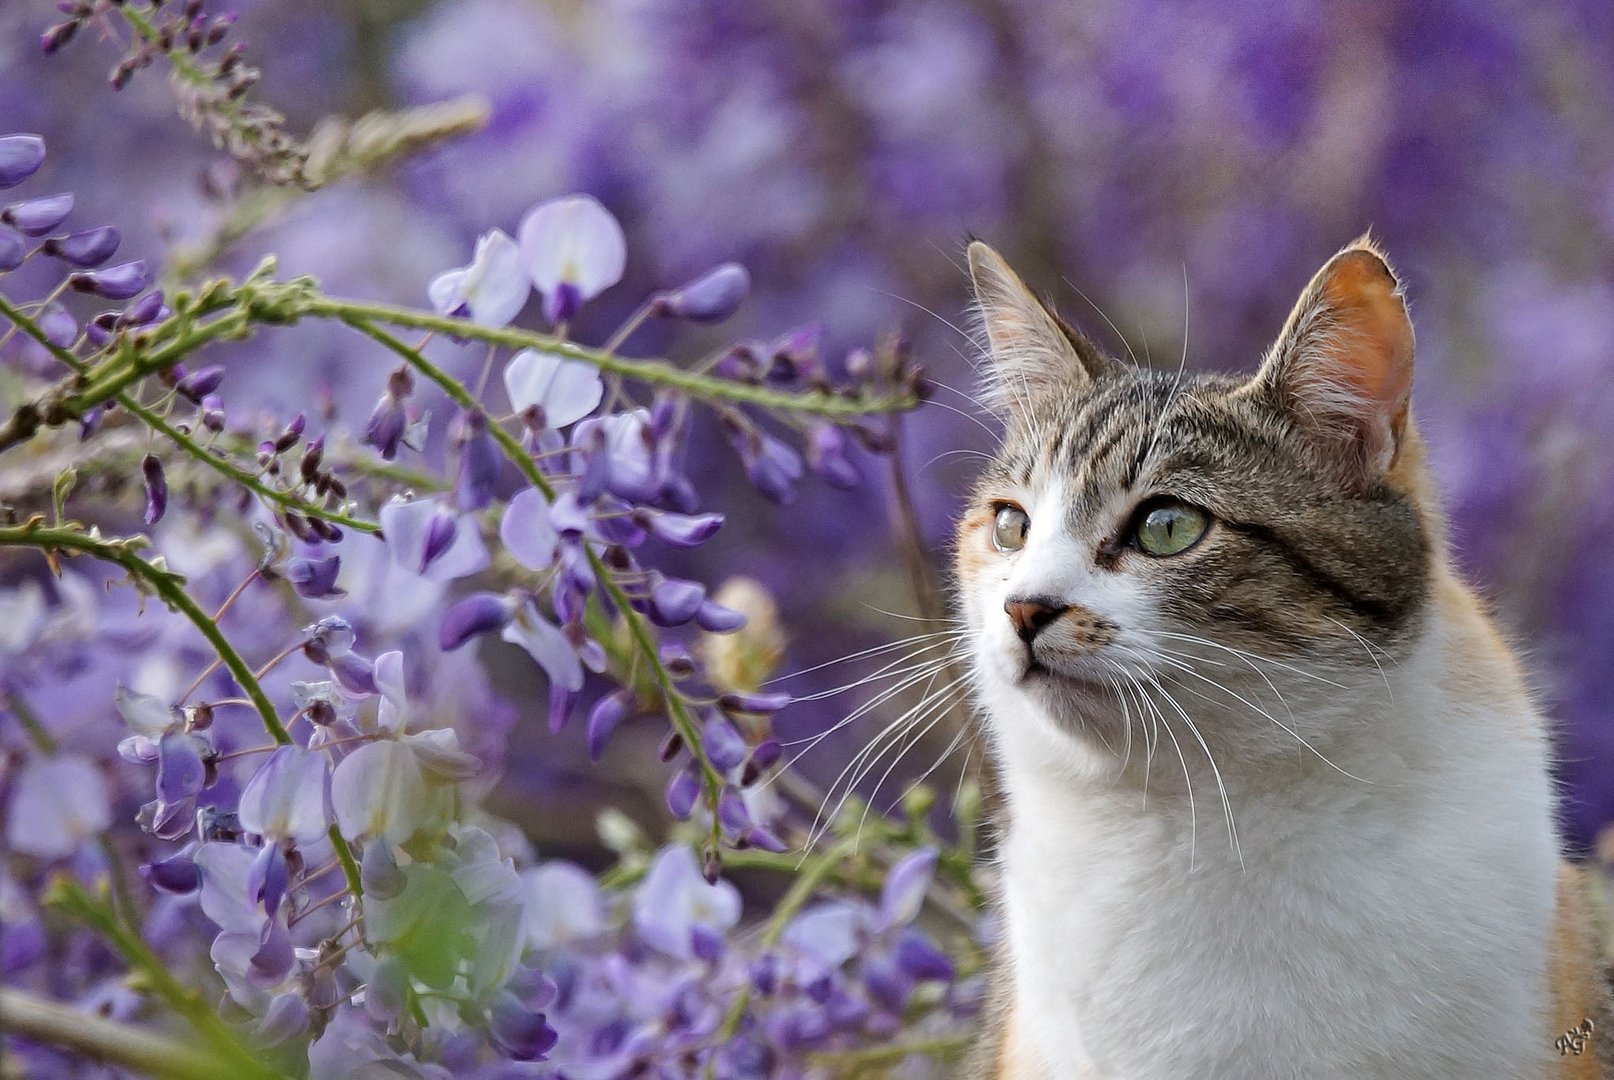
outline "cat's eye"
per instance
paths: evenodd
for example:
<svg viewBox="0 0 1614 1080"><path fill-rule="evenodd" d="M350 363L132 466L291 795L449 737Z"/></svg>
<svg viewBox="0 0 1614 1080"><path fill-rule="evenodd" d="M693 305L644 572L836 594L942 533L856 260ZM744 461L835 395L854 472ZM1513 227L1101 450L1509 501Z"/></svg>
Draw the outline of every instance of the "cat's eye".
<svg viewBox="0 0 1614 1080"><path fill-rule="evenodd" d="M1006 552L1019 550L1024 546L1030 523L1028 514L1017 506L1003 505L997 509L993 529L993 543L998 550Z"/></svg>
<svg viewBox="0 0 1614 1080"><path fill-rule="evenodd" d="M1210 520L1205 511L1179 501L1166 501L1145 508L1137 520L1133 539L1139 550L1149 555L1159 557L1177 555L1189 549L1206 533Z"/></svg>

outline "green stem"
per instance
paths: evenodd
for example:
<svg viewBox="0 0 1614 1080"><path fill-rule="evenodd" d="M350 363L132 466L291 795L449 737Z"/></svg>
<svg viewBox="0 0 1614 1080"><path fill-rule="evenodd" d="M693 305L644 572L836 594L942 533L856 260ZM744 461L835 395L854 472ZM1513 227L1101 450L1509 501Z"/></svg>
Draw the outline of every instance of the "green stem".
<svg viewBox="0 0 1614 1080"><path fill-rule="evenodd" d="M137 402L128 392L118 394L117 401L147 425L164 435L189 456L268 500L289 510L361 532L373 534L381 532L378 523L325 508L288 492L263 484L255 474L242 468L229 459L212 453L185 434L166 422L161 416Z"/></svg>
<svg viewBox="0 0 1614 1080"><path fill-rule="evenodd" d="M150 1076L187 1080L213 1080L222 1075L230 1075L235 1060L200 1050L192 1045L130 1025L124 1024L16 989L0 988L0 1029L29 1040L61 1048L85 1061L112 1064ZM253 1075L267 1075L260 1069L255 1069Z"/></svg>
<svg viewBox="0 0 1614 1080"><path fill-rule="evenodd" d="M8 692L5 697L11 711L38 750L47 755L56 753L59 745L23 698L14 692Z"/></svg>
<svg viewBox="0 0 1614 1080"><path fill-rule="evenodd" d="M847 1070L897 1064L910 1055L919 1055L950 1060L963 1054L972 1046L973 1036L967 1033L864 1048L855 1050L818 1052L809 1056L814 1064L832 1068L837 1076L858 1075Z"/></svg>
<svg viewBox="0 0 1614 1080"><path fill-rule="evenodd" d="M243 1072L231 1074L267 1078L276 1075L243 1046L229 1027L215 1014L210 1005L201 995L183 985L137 935L127 929L106 904L92 895L76 880L66 875L58 875L47 888L45 902L95 930L121 955L130 968L138 972L151 990L190 1023L219 1057L227 1059L232 1067Z"/></svg>
<svg viewBox="0 0 1614 1080"><path fill-rule="evenodd" d="M216 623L182 588L183 577L139 557L135 551L146 542L141 537L119 540L106 540L97 535L63 527L46 527L36 518L19 526L0 527L0 546L36 547L48 554L56 550L79 551L116 564L145 583L171 608L190 620L214 648L219 657L258 712L266 730L278 743L289 744L291 739L252 670L223 634Z"/></svg>
<svg viewBox="0 0 1614 1080"><path fill-rule="evenodd" d="M328 831L328 836L342 869L348 887L354 897L363 897L363 889L360 870L346 841L337 825L333 824Z"/></svg>
<svg viewBox="0 0 1614 1080"><path fill-rule="evenodd" d="M697 398L749 404L777 411L794 412L847 420L866 415L909 409L918 403L911 394L843 396L819 391L793 393L698 374L655 358L626 358L604 349L595 349L516 327L491 327L413 309L313 295L292 305L303 314L340 319L350 325L383 323L518 349L529 349L576 361L644 383L678 390Z"/></svg>

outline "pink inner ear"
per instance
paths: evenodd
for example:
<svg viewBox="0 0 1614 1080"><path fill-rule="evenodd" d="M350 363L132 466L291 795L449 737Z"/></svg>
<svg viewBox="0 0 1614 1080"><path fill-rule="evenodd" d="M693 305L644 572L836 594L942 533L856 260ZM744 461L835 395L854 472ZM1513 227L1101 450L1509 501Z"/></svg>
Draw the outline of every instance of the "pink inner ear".
<svg viewBox="0 0 1614 1080"><path fill-rule="evenodd" d="M1413 365L1413 332L1404 304L1397 291L1397 283L1382 260L1369 250L1354 250L1337 257L1323 287L1323 295L1344 338L1329 367L1328 376L1343 383L1391 417L1392 427L1397 427L1410 393Z"/></svg>

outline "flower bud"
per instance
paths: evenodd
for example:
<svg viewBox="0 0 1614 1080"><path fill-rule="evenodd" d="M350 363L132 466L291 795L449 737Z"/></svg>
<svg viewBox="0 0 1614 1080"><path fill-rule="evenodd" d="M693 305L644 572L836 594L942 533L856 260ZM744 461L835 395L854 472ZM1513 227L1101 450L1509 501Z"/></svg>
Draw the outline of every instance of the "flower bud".
<svg viewBox="0 0 1614 1080"><path fill-rule="evenodd" d="M648 613L652 621L663 627L672 627L682 625L697 615L705 597L704 587L696 582L674 578L661 578L652 586L648 606Z"/></svg>
<svg viewBox="0 0 1614 1080"><path fill-rule="evenodd" d="M61 193L53 195L37 197L12 204L0 211L0 219L28 236L38 236L53 230L71 213L74 203L74 196L70 193Z"/></svg>
<svg viewBox="0 0 1614 1080"><path fill-rule="evenodd" d="M0 189L13 187L32 176L40 167L45 157L45 142L40 136L29 134L14 134L0 137Z"/></svg>
<svg viewBox="0 0 1614 1080"><path fill-rule="evenodd" d="M477 592L463 598L450 607L444 615L439 627L439 646L444 651L451 651L461 647L473 637L503 629L514 615L515 607L507 596L485 592Z"/></svg>
<svg viewBox="0 0 1614 1080"><path fill-rule="evenodd" d="M217 390L225 376L225 368L221 365L210 365L184 376L176 386L176 390L190 401L200 404L203 398Z"/></svg>
<svg viewBox="0 0 1614 1080"><path fill-rule="evenodd" d="M703 726L701 742L707 757L715 768L726 773L740 765L747 757L747 745L737 729L725 719L714 717Z"/></svg>
<svg viewBox="0 0 1614 1080"><path fill-rule="evenodd" d="M143 458L141 467L145 485L147 500L144 521L148 526L153 525L164 516L168 502L168 490L162 463L155 455L148 453Z"/></svg>
<svg viewBox="0 0 1614 1080"><path fill-rule="evenodd" d="M592 760L599 761L606 745L617 728L626 717L633 702L631 691L621 690L601 698L591 709L587 722L587 739L588 751Z"/></svg>
<svg viewBox="0 0 1614 1080"><path fill-rule="evenodd" d="M686 769L681 769L670 779L666 792L666 802L669 810L676 819L688 821L700 796L700 785L695 775Z"/></svg>
<svg viewBox="0 0 1614 1080"><path fill-rule="evenodd" d="M23 238L10 228L0 228L0 273L7 272L22 264L27 254L27 245Z"/></svg>
<svg viewBox="0 0 1614 1080"><path fill-rule="evenodd" d="M114 329L146 325L166 318L169 312L163 305L165 296L161 290L156 290L138 299L116 317Z"/></svg>
<svg viewBox="0 0 1614 1080"><path fill-rule="evenodd" d="M749 274L743 266L733 262L723 264L672 292L658 297L653 301L653 310L658 314L700 322L720 322L731 316L743 301L748 292L750 284Z"/></svg>
<svg viewBox="0 0 1614 1080"><path fill-rule="evenodd" d="M859 474L847 456L848 442L844 434L839 428L827 423L817 423L809 430L807 438L807 462L812 471L833 486L842 489L856 488L860 481Z"/></svg>
<svg viewBox="0 0 1614 1080"><path fill-rule="evenodd" d="M148 266L144 260L134 260L101 270L73 273L68 279L69 286L76 290L115 300L129 299L144 290L149 283L150 276Z"/></svg>
<svg viewBox="0 0 1614 1080"><path fill-rule="evenodd" d="M340 556L332 555L327 558L318 560L295 557L288 561L283 571L285 577L299 595L311 599L345 596L345 591L335 587L340 568Z"/></svg>
<svg viewBox="0 0 1614 1080"><path fill-rule="evenodd" d="M111 226L104 226L47 239L42 246L44 253L84 268L98 266L112 256L118 248L121 237L118 229Z"/></svg>

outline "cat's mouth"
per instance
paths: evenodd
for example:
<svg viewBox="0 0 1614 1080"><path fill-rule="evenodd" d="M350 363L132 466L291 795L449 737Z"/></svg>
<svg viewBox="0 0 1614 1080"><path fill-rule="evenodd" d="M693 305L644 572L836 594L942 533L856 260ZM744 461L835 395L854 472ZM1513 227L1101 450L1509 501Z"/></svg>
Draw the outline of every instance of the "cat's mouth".
<svg viewBox="0 0 1614 1080"><path fill-rule="evenodd" d="M1110 687L1099 676L1080 671L1058 670L1051 668L1029 651L1017 682L1022 686L1029 687L1042 685L1059 687L1063 689L1074 689L1096 694L1109 693Z"/></svg>

